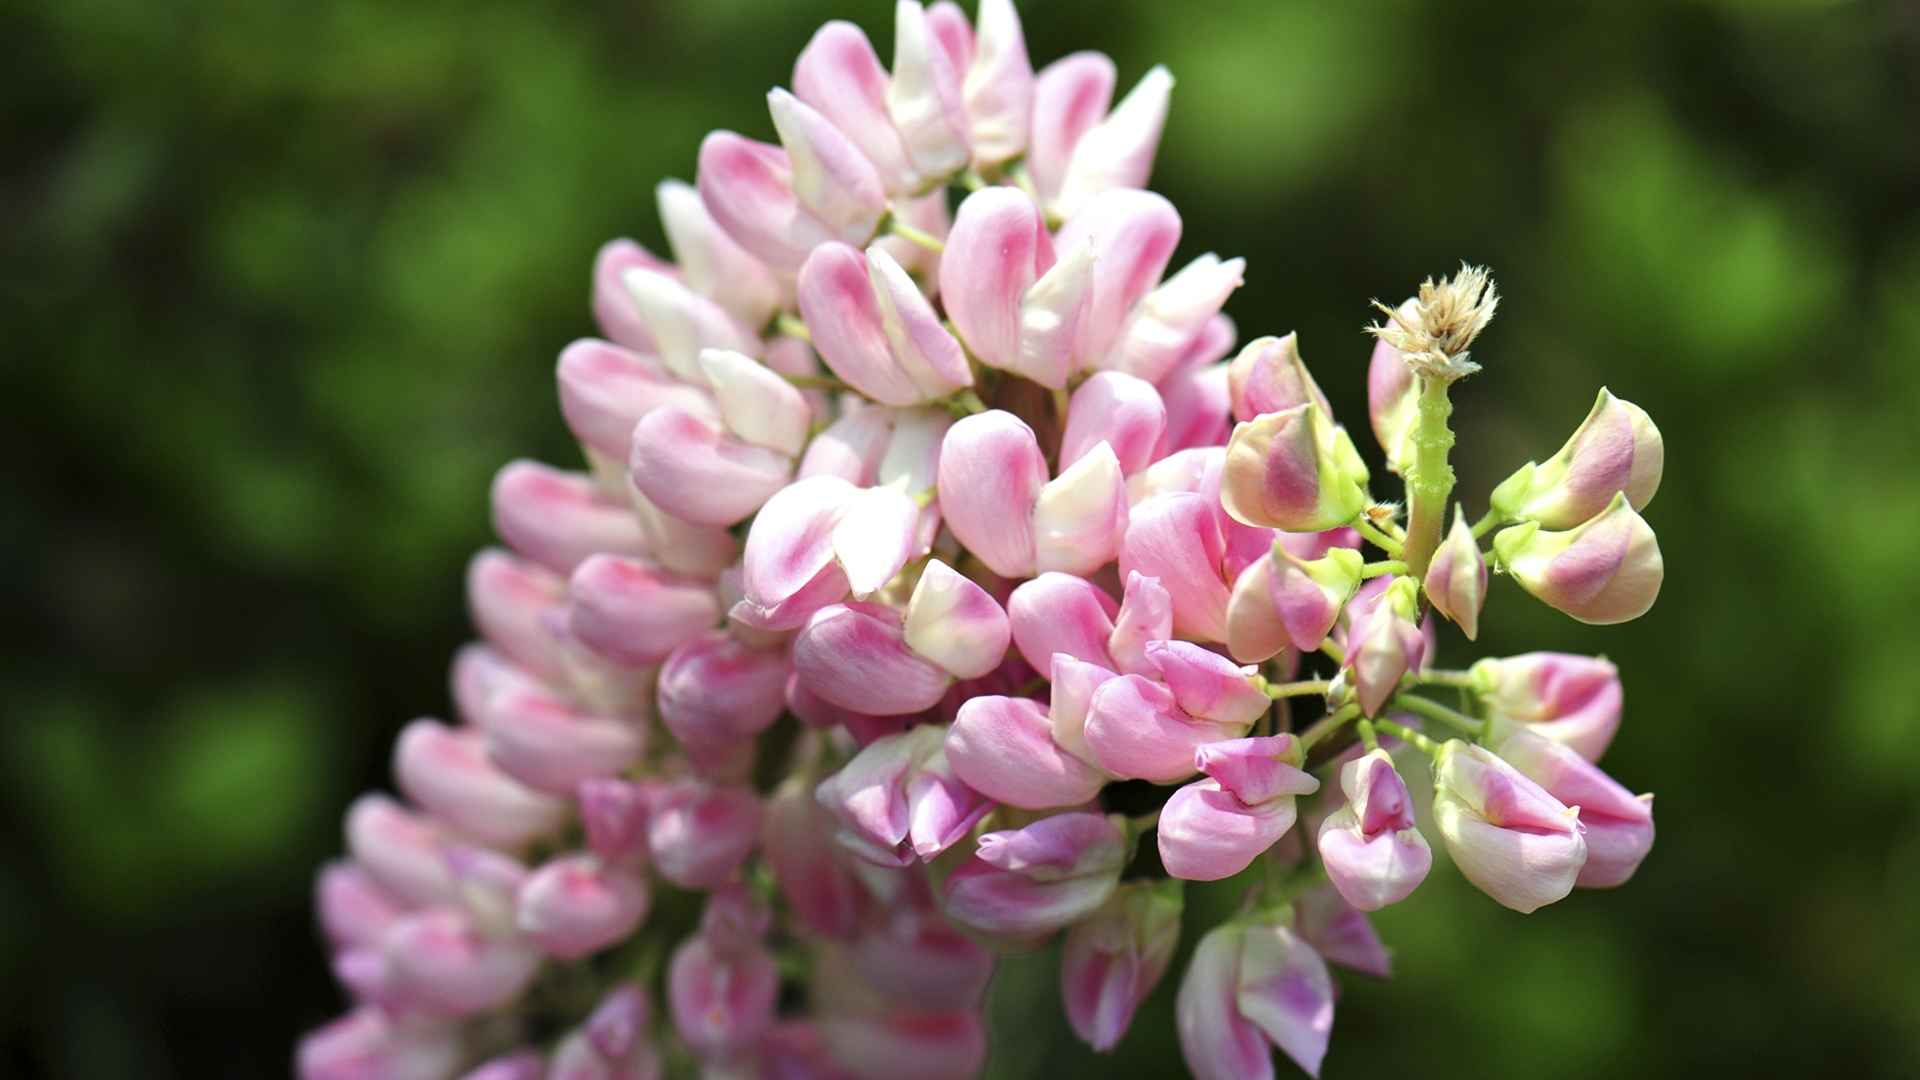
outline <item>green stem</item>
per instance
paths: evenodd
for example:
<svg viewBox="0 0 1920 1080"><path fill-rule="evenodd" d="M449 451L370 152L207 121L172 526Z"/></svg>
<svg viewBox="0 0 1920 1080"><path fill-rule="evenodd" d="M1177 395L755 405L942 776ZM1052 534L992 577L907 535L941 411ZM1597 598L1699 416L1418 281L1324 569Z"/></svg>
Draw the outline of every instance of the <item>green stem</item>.
<svg viewBox="0 0 1920 1080"><path fill-rule="evenodd" d="M884 223L885 230L937 254L944 252L945 245L942 240L901 220L898 215L889 213Z"/></svg>
<svg viewBox="0 0 1920 1080"><path fill-rule="evenodd" d="M987 406L972 388L964 388L947 399L945 403L948 410L957 417L961 417L987 411Z"/></svg>
<svg viewBox="0 0 1920 1080"><path fill-rule="evenodd" d="M1401 555L1403 550L1402 544L1373 525L1363 517L1354 520L1353 526L1365 539L1392 555L1397 556Z"/></svg>
<svg viewBox="0 0 1920 1080"><path fill-rule="evenodd" d="M987 181L976 171L970 169L961 173L958 179L959 184L969 192L976 192L987 186Z"/></svg>
<svg viewBox="0 0 1920 1080"><path fill-rule="evenodd" d="M1372 721L1363 717L1356 725L1356 730L1366 750L1370 752L1379 749L1378 739Z"/></svg>
<svg viewBox="0 0 1920 1080"><path fill-rule="evenodd" d="M1440 745L1418 732L1390 720L1378 719L1373 722L1378 729L1420 749L1431 756L1439 754Z"/></svg>
<svg viewBox="0 0 1920 1080"><path fill-rule="evenodd" d="M1286 697L1324 695L1330 686L1329 680L1305 680L1285 683L1268 683L1262 688L1269 697L1277 699Z"/></svg>
<svg viewBox="0 0 1920 1080"><path fill-rule="evenodd" d="M1346 651L1329 637L1319 645L1319 651L1323 652L1337 664L1344 663Z"/></svg>
<svg viewBox="0 0 1920 1080"><path fill-rule="evenodd" d="M1418 684L1430 684L1471 690L1477 688L1469 671L1433 669L1415 674L1414 681Z"/></svg>
<svg viewBox="0 0 1920 1080"><path fill-rule="evenodd" d="M1405 574L1409 568L1404 561L1393 560L1370 563L1363 565L1360 574L1362 580L1387 574Z"/></svg>
<svg viewBox="0 0 1920 1080"><path fill-rule="evenodd" d="M1476 540L1481 538L1506 521L1506 516L1497 510L1490 510L1471 527L1471 534Z"/></svg>
<svg viewBox="0 0 1920 1080"><path fill-rule="evenodd" d="M775 330L780 333L789 336L811 343L812 339L810 331L806 325L798 316L785 312L780 312L775 319Z"/></svg>
<svg viewBox="0 0 1920 1080"><path fill-rule="evenodd" d="M1360 710L1358 704L1350 704L1323 718L1312 725L1299 736L1300 742L1303 750L1310 749L1319 742L1336 732L1348 722L1359 715Z"/></svg>
<svg viewBox="0 0 1920 1080"><path fill-rule="evenodd" d="M1448 459L1456 438L1448 425L1452 408L1448 395L1450 383L1444 379L1422 376L1416 421L1410 440L1415 455L1407 473L1409 515L1403 555L1412 575L1423 578L1442 537L1447 507L1456 478Z"/></svg>
<svg viewBox="0 0 1920 1080"><path fill-rule="evenodd" d="M1408 694L1402 694L1393 699L1390 708L1397 707L1435 721L1445 724L1470 736L1479 737L1485 726L1483 722L1428 699Z"/></svg>

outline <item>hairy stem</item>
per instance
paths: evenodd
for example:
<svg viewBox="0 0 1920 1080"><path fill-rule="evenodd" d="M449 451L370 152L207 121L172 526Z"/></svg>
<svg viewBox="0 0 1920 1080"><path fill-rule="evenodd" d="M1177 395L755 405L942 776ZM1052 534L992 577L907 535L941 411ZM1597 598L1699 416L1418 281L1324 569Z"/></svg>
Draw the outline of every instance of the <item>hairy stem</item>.
<svg viewBox="0 0 1920 1080"><path fill-rule="evenodd" d="M1402 554L1411 575L1423 578L1441 539L1447 507L1456 478L1448 459L1456 438L1448 423L1452 409L1448 395L1450 383L1443 379L1423 375L1417 406L1417 418L1410 440L1415 456L1406 476L1409 510L1406 541Z"/></svg>

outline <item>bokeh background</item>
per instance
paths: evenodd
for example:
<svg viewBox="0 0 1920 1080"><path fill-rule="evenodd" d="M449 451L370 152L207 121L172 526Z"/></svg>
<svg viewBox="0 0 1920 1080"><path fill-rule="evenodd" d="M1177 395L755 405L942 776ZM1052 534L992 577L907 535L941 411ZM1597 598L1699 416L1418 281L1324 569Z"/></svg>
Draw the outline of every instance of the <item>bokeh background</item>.
<svg viewBox="0 0 1920 1080"><path fill-rule="evenodd" d="M553 401L552 358L588 332L587 271L596 245L621 233L659 247L651 186L691 175L699 136L717 126L770 138L761 98L822 19L849 16L889 49L891 5L865 0L543 3L9 0L0 5L0 403L0 635L0 829L0 1075L191 1077L284 1074L295 1035L340 1008L310 926L307 886L355 792L385 783L389 739L410 716L445 711L444 662L467 634L459 586L464 558L489 539L485 495L491 471L513 456L575 461ZM1129 82L1159 60L1180 78L1155 180L1185 214L1184 251L1247 255L1247 283L1228 308L1248 334L1294 330L1341 413L1360 417L1368 298L1395 299L1464 258L1492 265L1506 299L1458 402L1469 506L1514 465L1557 448L1603 383L1652 412L1668 440L1668 476L1649 512L1668 558L1667 590L1650 616L1621 629L1584 629L1498 584L1485 647L1605 651L1628 679L1628 717L1608 767L1658 800L1661 841L1632 885L1518 917L1443 875L1378 920L1398 955L1393 982L1346 981L1327 1076L1920 1076L1920 574L1920 9L1911 3L1027 3L1035 59L1102 48ZM1045 955L1009 964L995 998L1002 1078L1097 1075L1104 1067L1065 1035ZM1122 1050L1135 1075L1178 1075L1167 982Z"/></svg>

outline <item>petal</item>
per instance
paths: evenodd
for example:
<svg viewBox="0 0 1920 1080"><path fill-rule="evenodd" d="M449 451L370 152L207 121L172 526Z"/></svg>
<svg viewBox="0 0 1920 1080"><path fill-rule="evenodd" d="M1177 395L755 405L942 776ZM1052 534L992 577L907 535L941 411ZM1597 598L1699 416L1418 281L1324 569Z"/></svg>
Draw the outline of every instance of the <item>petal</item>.
<svg viewBox="0 0 1920 1080"><path fill-rule="evenodd" d="M961 706L947 738L947 757L960 779L989 798L1024 809L1041 809L1079 805L1095 797L1107 779L1097 770L1060 748L1054 741L1049 713L1037 702L1019 698L983 696L970 699Z"/></svg>

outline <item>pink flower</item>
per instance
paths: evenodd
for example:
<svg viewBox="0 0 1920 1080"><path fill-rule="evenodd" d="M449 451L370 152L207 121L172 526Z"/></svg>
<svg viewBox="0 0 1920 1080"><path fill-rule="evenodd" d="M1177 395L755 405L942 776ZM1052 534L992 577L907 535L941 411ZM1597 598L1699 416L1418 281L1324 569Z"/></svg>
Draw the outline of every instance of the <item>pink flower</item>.
<svg viewBox="0 0 1920 1080"><path fill-rule="evenodd" d="M1561 802L1577 807L1587 846L1587 858L1575 883L1582 888L1610 888L1626 883L1649 852L1655 838L1651 795L1635 796L1569 746L1522 728L1497 745L1499 755Z"/></svg>
<svg viewBox="0 0 1920 1080"><path fill-rule="evenodd" d="M1488 573L1484 557L1462 514L1456 513L1452 528L1434 555L1423 581L1426 594L1435 609L1458 625L1470 641L1477 638L1478 621L1485 599Z"/></svg>
<svg viewBox="0 0 1920 1080"><path fill-rule="evenodd" d="M395 742L394 769L400 788L414 801L469 838L501 848L520 848L535 838L555 832L565 819L565 804L529 788L497 768L487 757L487 736L474 729L450 729L434 720L422 719L410 723Z"/></svg>
<svg viewBox="0 0 1920 1080"><path fill-rule="evenodd" d="M1565 897L1573 887L1588 857L1580 815L1505 761L1484 748L1452 740L1444 744L1436 765L1433 810L1436 825L1455 864L1471 882L1503 905L1526 914Z"/></svg>
<svg viewBox="0 0 1920 1080"><path fill-rule="evenodd" d="M1431 867L1431 849L1415 826L1412 799L1387 752L1377 749L1341 766L1340 783L1346 801L1320 824L1317 844L1331 884L1350 905L1365 912L1404 900L1424 879Z"/></svg>
<svg viewBox="0 0 1920 1080"><path fill-rule="evenodd" d="M301 1080L356 1080L374 1075L388 1080L439 1080L456 1070L463 1053L457 1029L438 1022L395 1017L376 1007L361 1007L302 1037L296 1052L295 1068Z"/></svg>
<svg viewBox="0 0 1920 1080"><path fill-rule="evenodd" d="M1202 938L1182 982L1175 1008L1182 1055L1198 1080L1272 1080L1271 1046L1276 1046L1309 1075L1317 1076L1329 1041L1333 1015L1333 988L1324 961L1293 929L1279 922L1233 922L1217 927Z"/></svg>
<svg viewBox="0 0 1920 1080"><path fill-rule="evenodd" d="M1125 475L1110 445L1097 444L1051 480L1033 429L1010 413L994 410L961 419L948 430L940 454L938 486L941 511L949 529L994 572L1010 578L1051 571L1088 574L1113 558L1128 524Z"/></svg>
<svg viewBox="0 0 1920 1080"><path fill-rule="evenodd" d="M519 889L517 925L521 932L551 955L574 960L619 942L632 934L648 913L650 895L644 874L632 865L606 864L593 855L577 854L554 859L534 871Z"/></svg>
<svg viewBox="0 0 1920 1080"><path fill-rule="evenodd" d="M1495 489L1489 499L1493 509L1510 518L1537 522L1546 529L1569 529L1604 512L1618 492L1636 511L1645 508L1657 490L1663 473L1664 451L1662 436L1644 410L1601 389L1590 413L1562 448L1544 464L1529 462Z"/></svg>
<svg viewBox="0 0 1920 1080"><path fill-rule="evenodd" d="M1620 725L1623 691L1616 666L1603 658L1548 652L1536 652L1503 658L1487 658L1476 663L1471 670L1472 682L1486 703L1489 716L1489 741L1498 746L1517 725L1567 745L1591 762L1602 757Z"/></svg>
<svg viewBox="0 0 1920 1080"><path fill-rule="evenodd" d="M1320 784L1298 768L1303 756L1296 737L1285 735L1232 739L1197 748L1192 763L1208 777L1177 790L1162 809L1156 833L1162 862L1171 876L1192 880L1220 880L1242 871L1283 836L1296 821L1295 796L1314 793Z"/></svg>
<svg viewBox="0 0 1920 1080"><path fill-rule="evenodd" d="M988 934L1029 937L1050 933L1073 923L1100 907L1114 891L1131 846L1119 818L1079 812L1053 815L1018 830L989 833L980 836L975 856L947 877L942 903L948 915L966 926Z"/></svg>
<svg viewBox="0 0 1920 1080"><path fill-rule="evenodd" d="M760 834L761 807L753 791L746 788L714 787L689 780L661 787L651 794L648 821L648 842L654 868L671 883L688 889L711 889L730 879L753 848Z"/></svg>
<svg viewBox="0 0 1920 1080"><path fill-rule="evenodd" d="M1624 493L1617 493L1604 511L1569 531L1551 533L1534 521L1504 529L1495 535L1493 546L1498 559L1515 581L1535 597L1584 623L1604 625L1629 621L1647 612L1657 598L1664 576L1664 562L1654 532L1633 509Z"/></svg>
<svg viewBox="0 0 1920 1080"><path fill-rule="evenodd" d="M1129 1026L1136 1009L1162 978L1178 944L1183 901L1178 882L1138 883L1122 886L1103 907L1068 931L1062 953L1061 994L1072 1029L1097 1052L1114 1050Z"/></svg>
<svg viewBox="0 0 1920 1080"><path fill-rule="evenodd" d="M994 805L959 779L947 760L947 732L938 726L924 725L906 732L876 739L818 788L815 797L841 825L839 840L858 856L883 866L907 866L916 859L929 860L960 840Z"/></svg>

